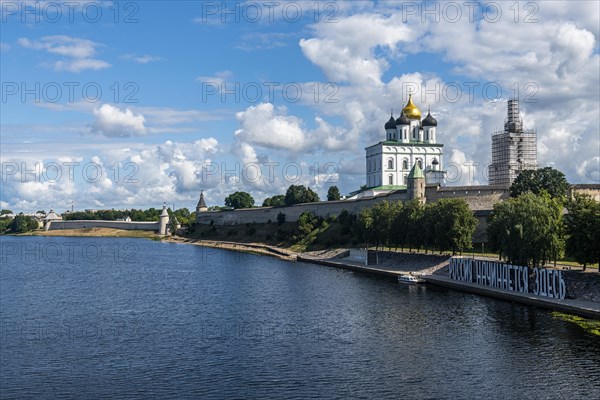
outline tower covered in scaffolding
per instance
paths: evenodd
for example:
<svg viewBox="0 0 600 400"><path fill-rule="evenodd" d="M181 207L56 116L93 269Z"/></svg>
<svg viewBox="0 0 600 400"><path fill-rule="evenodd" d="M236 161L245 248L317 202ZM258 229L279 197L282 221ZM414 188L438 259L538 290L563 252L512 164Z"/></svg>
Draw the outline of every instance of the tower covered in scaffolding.
<svg viewBox="0 0 600 400"><path fill-rule="evenodd" d="M508 100L508 109L507 118L504 125L504 131L496 132L492 135L492 162L489 168L489 185L510 185L522 170L534 169L538 169L537 158L537 132L534 130L528 130L524 129L522 119L520 118L519 103L519 99Z"/></svg>

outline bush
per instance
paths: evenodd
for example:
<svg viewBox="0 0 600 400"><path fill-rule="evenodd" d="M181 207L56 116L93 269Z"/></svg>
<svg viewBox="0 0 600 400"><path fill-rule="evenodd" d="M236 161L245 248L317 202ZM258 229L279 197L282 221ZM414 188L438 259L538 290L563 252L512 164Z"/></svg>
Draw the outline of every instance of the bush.
<svg viewBox="0 0 600 400"><path fill-rule="evenodd" d="M298 223L298 228L301 234L307 235L314 230L317 225L319 220L313 213L309 211L305 211L299 216Z"/></svg>
<svg viewBox="0 0 600 400"><path fill-rule="evenodd" d="M12 221L10 225L10 231L14 233L21 233L30 231L34 230L38 228L38 222L34 218L20 214L15 217Z"/></svg>
<svg viewBox="0 0 600 400"><path fill-rule="evenodd" d="M277 216L277 223L280 227L284 222L285 224L286 216L284 213L280 212L279 212Z"/></svg>

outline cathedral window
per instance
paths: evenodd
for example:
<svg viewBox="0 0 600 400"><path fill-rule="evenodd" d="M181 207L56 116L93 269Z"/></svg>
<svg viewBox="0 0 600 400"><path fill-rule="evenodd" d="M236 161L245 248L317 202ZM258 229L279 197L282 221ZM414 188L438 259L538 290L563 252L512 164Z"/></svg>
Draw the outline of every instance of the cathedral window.
<svg viewBox="0 0 600 400"><path fill-rule="evenodd" d="M409 160L405 159L403 161L403 170L407 170L408 168L408 161Z"/></svg>
<svg viewBox="0 0 600 400"><path fill-rule="evenodd" d="M388 159L388 169L392 169L394 168L393 164L393 160L392 159Z"/></svg>
<svg viewBox="0 0 600 400"><path fill-rule="evenodd" d="M390 186L393 185L393 175L390 174L388 178L389 184Z"/></svg>
<svg viewBox="0 0 600 400"><path fill-rule="evenodd" d="M419 167L420 168L422 169L423 168L422 164L422 160L420 158L419 160L418 158L417 163Z"/></svg>

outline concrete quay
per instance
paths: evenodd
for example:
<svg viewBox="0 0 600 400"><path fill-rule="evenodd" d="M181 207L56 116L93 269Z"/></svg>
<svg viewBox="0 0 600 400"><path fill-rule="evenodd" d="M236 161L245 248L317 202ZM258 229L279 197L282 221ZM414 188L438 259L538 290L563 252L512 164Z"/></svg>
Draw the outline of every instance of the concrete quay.
<svg viewBox="0 0 600 400"><path fill-rule="evenodd" d="M588 318L600 320L600 303L582 300L570 299L558 300L535 295L530 293L523 293L508 291L457 281L441 275L423 274L418 275L425 280L425 283L433 285L503 300L544 308ZM373 267L362 265L358 262L336 261L311 258L298 255L296 260L305 262L364 273L397 278L400 275L411 273L410 272L393 269Z"/></svg>
<svg viewBox="0 0 600 400"><path fill-rule="evenodd" d="M429 284L434 285L499 299L517 302L580 316L600 320L600 303L582 300L572 299L559 300L535 295L531 293L522 293L504 290L457 281L441 275L425 275L421 277Z"/></svg>

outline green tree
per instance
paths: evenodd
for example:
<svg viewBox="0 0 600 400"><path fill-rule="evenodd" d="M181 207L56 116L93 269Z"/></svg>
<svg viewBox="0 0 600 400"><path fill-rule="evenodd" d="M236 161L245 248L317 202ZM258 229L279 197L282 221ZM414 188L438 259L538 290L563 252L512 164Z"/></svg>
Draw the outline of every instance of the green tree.
<svg viewBox="0 0 600 400"><path fill-rule="evenodd" d="M404 203L403 211L406 215L405 242L411 252L413 248L417 249L420 248L423 243L423 229L424 207L418 199L414 199Z"/></svg>
<svg viewBox="0 0 600 400"><path fill-rule="evenodd" d="M3 209L0 211L0 215L10 214L14 214L13 213L11 210L7 209Z"/></svg>
<svg viewBox="0 0 600 400"><path fill-rule="evenodd" d="M254 200L250 194L246 192L240 191L234 192L236 193L231 194L225 198L225 206L231 207L235 209L244 208L251 208L254 204Z"/></svg>
<svg viewBox="0 0 600 400"><path fill-rule="evenodd" d="M278 207L285 206L285 195L276 195L265 199L262 205L264 207Z"/></svg>
<svg viewBox="0 0 600 400"><path fill-rule="evenodd" d="M301 233L305 236L314 230L318 223L318 217L313 213L309 211L306 211L299 215L298 222L298 228Z"/></svg>
<svg viewBox="0 0 600 400"><path fill-rule="evenodd" d="M189 226L191 222L194 222L191 218L191 214L188 208L181 208L174 211L174 214L177 219L181 225Z"/></svg>
<svg viewBox="0 0 600 400"><path fill-rule="evenodd" d="M9 228L12 222L12 219L10 218L0 218L0 235L5 233Z"/></svg>
<svg viewBox="0 0 600 400"><path fill-rule="evenodd" d="M356 223L356 227L357 233L361 241L365 243L367 247L371 244L376 240L376 229L373 216L372 210L369 208L364 208L359 212Z"/></svg>
<svg viewBox="0 0 600 400"><path fill-rule="evenodd" d="M570 200L566 205L568 212L565 216L566 244L567 253L574 258L579 263L583 265L584 272L588 264L599 263L599 273L600 271L600 203L589 197L576 194L574 199Z"/></svg>
<svg viewBox="0 0 600 400"><path fill-rule="evenodd" d="M391 204L391 208L390 215L391 220L388 241L390 246L394 246L396 249L399 247L403 248L406 243L406 210L404 209L404 205L400 200Z"/></svg>
<svg viewBox="0 0 600 400"><path fill-rule="evenodd" d="M286 190L285 201L285 205L290 206L296 204L315 202L320 201L318 196L315 192L308 188L302 185L292 185Z"/></svg>
<svg viewBox="0 0 600 400"><path fill-rule="evenodd" d="M562 214L562 204L560 199L552 199L549 194L545 193L538 195L527 193L516 198L512 198L494 205L492 213L488 220L488 239L492 247L500 252L500 257L504 258L513 264L522 265L528 265L535 267L544 265L547 261L561 257L564 250L564 240Z"/></svg>
<svg viewBox="0 0 600 400"><path fill-rule="evenodd" d="M517 197L522 194L529 192L540 195L542 191L546 191L552 198L563 198L566 194L569 188L569 184L562 172L550 167L534 170L525 170L519 174L510 187L510 197Z"/></svg>
<svg viewBox="0 0 600 400"><path fill-rule="evenodd" d="M339 190L337 186L332 186L328 188L327 199L329 201L335 201L340 200L341 197L340 194Z"/></svg>
<svg viewBox="0 0 600 400"><path fill-rule="evenodd" d="M476 228L478 222L469 208L468 203L462 199L441 199L425 209L426 225L433 229L427 230L428 234L424 241L427 244L432 244L441 250L446 250L451 249L454 255L458 251L462 252L464 248L470 248L472 245L472 236Z"/></svg>
<svg viewBox="0 0 600 400"><path fill-rule="evenodd" d="M371 210L371 214L373 221L373 239L376 245L376 250L381 245L389 244L390 231L392 220L392 208L388 200L377 203Z"/></svg>
<svg viewBox="0 0 600 400"><path fill-rule="evenodd" d="M12 221L10 225L10 231L13 233L22 233L34 230L38 228L39 226L38 222L33 218L19 213Z"/></svg>

